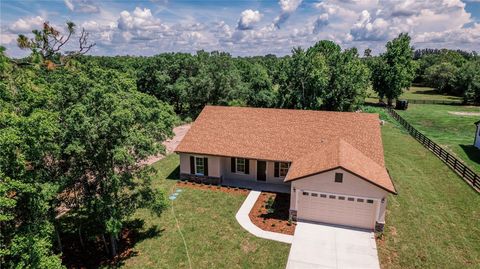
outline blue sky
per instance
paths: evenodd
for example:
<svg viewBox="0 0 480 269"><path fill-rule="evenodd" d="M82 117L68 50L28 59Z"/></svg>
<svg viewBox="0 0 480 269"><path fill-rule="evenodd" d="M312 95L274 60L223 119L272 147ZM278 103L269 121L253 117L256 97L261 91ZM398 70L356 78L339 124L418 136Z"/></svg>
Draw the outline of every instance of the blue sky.
<svg viewBox="0 0 480 269"><path fill-rule="evenodd" d="M244 0L239 1L163 0L122 1L64 0L17 1L9 0L0 0L0 44L6 47L9 55L17 57L26 54L16 47L15 41L17 34L27 34L40 27L43 21L48 21L59 29L63 29L66 21L74 21L79 28L85 28L91 35L91 40L97 44L90 53L97 55L151 55L171 51L192 52L202 49L209 51L216 50L226 51L234 55L262 55L270 53L281 55L287 54L296 46L309 47L319 40L326 39L335 41L344 48L356 47L361 51L368 47L376 54L383 51L385 43L402 32L408 32L412 37L413 45L417 48L454 48L480 51L480 0L391 0L387 1L373 0L281 0L274 1Z"/></svg>

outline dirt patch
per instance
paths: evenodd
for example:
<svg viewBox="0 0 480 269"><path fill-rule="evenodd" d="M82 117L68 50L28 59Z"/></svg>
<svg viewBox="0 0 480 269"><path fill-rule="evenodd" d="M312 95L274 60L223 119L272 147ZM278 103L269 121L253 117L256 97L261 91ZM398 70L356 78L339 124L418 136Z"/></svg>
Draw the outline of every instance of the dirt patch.
<svg viewBox="0 0 480 269"><path fill-rule="evenodd" d="M186 133L187 133L191 126L191 124L187 124L179 126L178 126L173 129L174 135L173 139L168 139L162 143L166 148L166 153L169 154L173 152L182 140ZM145 165L150 165L164 158L166 156L162 155L158 155L154 156L151 156L148 158L140 162L140 164Z"/></svg>
<svg viewBox="0 0 480 269"><path fill-rule="evenodd" d="M449 114L457 115L462 116L480 116L480 112L462 112L448 111Z"/></svg>
<svg viewBox="0 0 480 269"><path fill-rule="evenodd" d="M255 203L249 215L252 222L262 230L292 235L294 234L296 223L289 221L290 194L263 192L261 194Z"/></svg>
<svg viewBox="0 0 480 269"><path fill-rule="evenodd" d="M177 188L187 188L203 190L219 191L222 192L235 194L246 195L249 193L249 190L245 189L215 185L211 185L198 183L187 181L178 181L176 185L177 185Z"/></svg>

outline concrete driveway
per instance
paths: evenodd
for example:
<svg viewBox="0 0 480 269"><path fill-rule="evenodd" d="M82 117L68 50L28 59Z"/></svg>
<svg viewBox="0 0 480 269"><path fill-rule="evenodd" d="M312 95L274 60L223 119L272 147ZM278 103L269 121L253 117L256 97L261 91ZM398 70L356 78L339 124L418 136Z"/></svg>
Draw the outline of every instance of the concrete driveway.
<svg viewBox="0 0 480 269"><path fill-rule="evenodd" d="M373 268L380 269L378 258L374 234L373 232L344 228L312 223L298 222L290 251L287 265L287 269L310 268Z"/></svg>

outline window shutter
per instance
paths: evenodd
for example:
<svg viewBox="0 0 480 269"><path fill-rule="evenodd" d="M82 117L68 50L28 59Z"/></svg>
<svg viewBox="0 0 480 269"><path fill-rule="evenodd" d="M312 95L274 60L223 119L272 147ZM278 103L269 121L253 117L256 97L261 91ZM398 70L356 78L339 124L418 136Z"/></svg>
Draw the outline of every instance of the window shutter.
<svg viewBox="0 0 480 269"><path fill-rule="evenodd" d="M274 177L279 177L279 162L275 162L274 165Z"/></svg>
<svg viewBox="0 0 480 269"><path fill-rule="evenodd" d="M204 176L208 176L208 158L206 157L202 158L204 159Z"/></svg>
<svg viewBox="0 0 480 269"><path fill-rule="evenodd" d="M231 158L231 172L234 173L236 172L236 158Z"/></svg>
<svg viewBox="0 0 480 269"><path fill-rule="evenodd" d="M195 174L195 165L194 156L190 156L190 174Z"/></svg>
<svg viewBox="0 0 480 269"><path fill-rule="evenodd" d="M249 166L250 160L249 159L245 159L245 174L249 174Z"/></svg>

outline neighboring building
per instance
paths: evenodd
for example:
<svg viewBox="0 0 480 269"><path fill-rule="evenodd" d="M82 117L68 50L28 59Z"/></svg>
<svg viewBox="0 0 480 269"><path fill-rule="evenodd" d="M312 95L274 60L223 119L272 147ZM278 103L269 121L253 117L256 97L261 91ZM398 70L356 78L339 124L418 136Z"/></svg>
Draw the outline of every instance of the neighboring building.
<svg viewBox="0 0 480 269"><path fill-rule="evenodd" d="M206 106L200 114L176 150L180 157L180 178L216 184L233 180L242 182L259 181L268 184L285 184L290 186L291 193L290 212L292 217L303 220L350 226L368 229L383 228L385 220L386 200L388 193L396 193L395 188L385 167L379 117L375 114L364 113L234 107Z"/></svg>
<svg viewBox="0 0 480 269"><path fill-rule="evenodd" d="M475 121L476 129L474 141L474 146L479 149L480 149L480 120L476 122Z"/></svg>

